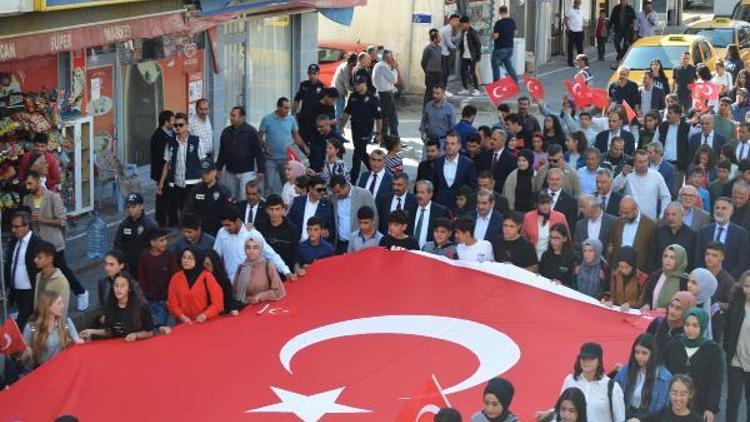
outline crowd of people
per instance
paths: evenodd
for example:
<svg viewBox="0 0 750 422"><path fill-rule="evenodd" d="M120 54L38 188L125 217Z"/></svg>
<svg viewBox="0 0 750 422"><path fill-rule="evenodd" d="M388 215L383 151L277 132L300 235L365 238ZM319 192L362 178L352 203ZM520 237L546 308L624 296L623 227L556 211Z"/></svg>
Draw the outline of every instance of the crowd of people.
<svg viewBox="0 0 750 422"><path fill-rule="evenodd" d="M63 215L59 195L46 187L44 178L32 169L25 178L28 195L11 222L13 239L6 253L6 277L28 347L14 362L23 374L46 362L67 346L92 339L117 337L129 342L169 333L175 324L203 323L221 315L237 315L245 306L285 298L285 283L302 278L313 261L375 247L423 251L460 261L511 263L611 306L663 313L634 343L629 361L607 375L600 344L584 343L553 410L539 411L538 420L577 421L714 421L725 377L728 385L727 421L736 421L742 391L750 399L750 254L750 133L747 70L733 65L728 77L686 64L668 81L657 59L639 87L629 80L627 68L610 88L609 109L579 108L567 97L557 113L541 102L542 123L531 113L532 101L526 97L497 106L498 120L491 126L474 126L477 109L467 104L458 119L445 89L452 51L460 52L465 90L470 82L478 89L475 73L478 40L467 17L453 16L444 28L431 30L422 61L427 88L420 129L424 148L415 179L404 170L394 96L401 81L392 51L372 49L351 56L336 70L332 88L319 81L320 67L313 63L294 98L278 98L275 110L263 118L257 129L247 122L244 107L235 107L215 149L207 99L196 102L194 116L163 110L152 139L151 176L157 187L155 220L145 213L143 195L131 192L126 199L128 215L118 228L113 248L104 259L105 275L97 286L100 311L91 325L79 333L66 312L72 288L78 297L79 310L87 295L64 262ZM510 408L514 389L507 380L495 379L485 389L483 409L471 421L515 421ZM506 41L515 31L504 5L494 29L493 63L515 78ZM688 70L695 78L722 82L721 99L713 104L693 103L685 82ZM435 420L455 420L456 410L444 410ZM631 120L622 106L626 100L638 114ZM171 227L179 227L179 238L169 247ZM579 54L575 63L586 73L587 58ZM344 158L349 141L354 146L350 166ZM575 15L567 14L568 29L575 32ZM728 63L738 50L730 45Z"/></svg>

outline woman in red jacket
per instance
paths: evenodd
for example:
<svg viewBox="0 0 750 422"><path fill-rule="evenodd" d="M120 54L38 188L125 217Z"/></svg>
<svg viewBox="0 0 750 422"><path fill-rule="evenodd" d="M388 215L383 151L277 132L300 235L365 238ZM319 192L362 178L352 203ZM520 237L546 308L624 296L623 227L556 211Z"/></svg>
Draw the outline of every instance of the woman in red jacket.
<svg viewBox="0 0 750 422"><path fill-rule="evenodd" d="M204 268L204 254L198 248L188 247L182 252L180 260L181 270L174 274L170 280L167 303L169 310L179 322L190 323L194 320L199 323L203 323L208 319L215 317L223 311L223 294L220 286L212 274Z"/></svg>
<svg viewBox="0 0 750 422"><path fill-rule="evenodd" d="M552 209L552 199L548 193L544 191L540 191L537 196L536 201L537 206L535 210L527 212L524 217L521 234L533 245L534 245L539 259L548 248L550 232L550 228L557 224L562 224L568 227L565 215Z"/></svg>

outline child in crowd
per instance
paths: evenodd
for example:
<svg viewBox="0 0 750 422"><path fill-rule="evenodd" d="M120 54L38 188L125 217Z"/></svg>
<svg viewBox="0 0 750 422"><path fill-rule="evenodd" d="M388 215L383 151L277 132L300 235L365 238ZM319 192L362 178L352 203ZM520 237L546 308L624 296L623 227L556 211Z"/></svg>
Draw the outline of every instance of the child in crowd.
<svg viewBox="0 0 750 422"><path fill-rule="evenodd" d="M720 159L716 168L716 178L708 186L707 190L708 190L711 203L715 203L718 198L724 195L724 191L728 183L732 182L732 166L737 166L725 159Z"/></svg>
<svg viewBox="0 0 750 422"><path fill-rule="evenodd" d="M323 222L318 216L313 216L308 219L306 228L308 236L308 239L300 243L298 249L298 259L295 265L297 273L305 269L316 260L326 258L334 255L335 251L334 246L322 238L323 226Z"/></svg>
<svg viewBox="0 0 750 422"><path fill-rule="evenodd" d="M548 278L552 281L572 288L576 288L575 281L575 276L577 264L577 258L573 249L570 236L566 225L561 223L556 223L550 228L548 249L542 255L539 265L540 275Z"/></svg>
<svg viewBox="0 0 750 422"><path fill-rule="evenodd" d="M532 167L535 170L537 170L548 162L548 158L547 145L543 135L539 132L537 132L532 135L532 150L534 157Z"/></svg>
<svg viewBox="0 0 750 422"><path fill-rule="evenodd" d="M712 211L709 191L704 187L704 183L706 174L705 169L699 165L695 165L690 170L688 176L687 184L694 186L699 193L699 197L696 203L697 206L703 209L707 212L711 213Z"/></svg>
<svg viewBox="0 0 750 422"><path fill-rule="evenodd" d="M435 219L433 226L433 241L428 241L423 246L421 250L432 254L444 256L453 259L457 259L455 243L450 240L452 235L452 227L451 222L448 218L440 217Z"/></svg>
<svg viewBox="0 0 750 422"><path fill-rule="evenodd" d="M259 232L253 231L248 236L244 244L246 260L239 266L233 282L234 290L233 295L235 300L231 311L232 315L238 315L240 309L247 305L254 304L265 301L276 301L282 299L286 294L282 281L274 264L267 261L262 252L265 242Z"/></svg>
<svg viewBox="0 0 750 422"><path fill-rule="evenodd" d="M469 158L475 163L475 167L478 166L480 160L481 146L481 138L479 133L472 133L466 137L466 151L465 155Z"/></svg>
<svg viewBox="0 0 750 422"><path fill-rule="evenodd" d="M385 159L386 161L385 169L391 174L403 171L403 159L400 153L402 145L399 137L389 135L385 137L385 145L387 152Z"/></svg>
<svg viewBox="0 0 750 422"><path fill-rule="evenodd" d="M289 209L294 198L300 194L295 188L297 185L297 180L307 172L304 164L298 161L290 160L286 162L285 173L286 182L283 187L281 195L286 209Z"/></svg>
<svg viewBox="0 0 750 422"><path fill-rule="evenodd" d="M347 252L352 253L365 249L378 246L383 236L377 229L374 219L375 215L374 210L368 206L363 206L358 210L357 214L359 230L355 231L351 236Z"/></svg>
<svg viewBox="0 0 750 422"><path fill-rule="evenodd" d="M336 175L340 175L344 176L348 183L350 179L350 170L343 158L345 151L344 147L339 140L335 138L332 138L327 141L326 148L326 156L320 175L325 181L327 186L329 184L331 179ZM314 175L314 170L308 168L308 173L313 173L310 175Z"/></svg>
<svg viewBox="0 0 750 422"><path fill-rule="evenodd" d="M167 239L168 231L160 228L151 228L146 235L150 245L149 249L143 252L139 260L138 281L147 300L153 317L153 321L156 326L167 326L169 315L166 304L169 281L178 268L175 254L167 248Z"/></svg>
<svg viewBox="0 0 750 422"><path fill-rule="evenodd" d="M79 337L75 326L72 320L65 316L67 305L59 291L46 291L37 292L34 314L24 328L23 336L27 346L21 355L20 360L27 370L31 370L46 362L71 345L84 343Z"/></svg>
<svg viewBox="0 0 750 422"><path fill-rule="evenodd" d="M705 174L702 186L705 187L715 178L715 166L717 158L711 146L707 145L701 145L696 152L695 158L692 164L695 166L701 166L704 170Z"/></svg>
<svg viewBox="0 0 750 422"><path fill-rule="evenodd" d="M578 291L598 300L602 295L606 269L606 262L602 257L602 251L603 247L600 239L588 239L582 242L582 260L576 271L576 283Z"/></svg>
<svg viewBox="0 0 750 422"><path fill-rule="evenodd" d="M63 320L67 317L67 310L70 294L70 288L69 283L62 271L54 266L54 258L56 253L56 249L54 245L45 241L40 241L37 246L34 259L34 263L38 271L36 278L34 301L35 305L41 292L48 291L59 293L65 306L62 315Z"/></svg>
<svg viewBox="0 0 750 422"><path fill-rule="evenodd" d="M193 322L202 323L217 316L223 311L224 301L221 287L211 273L204 268L205 257L202 251L194 247L189 247L180 254L180 270L173 275L169 285L167 306L170 312L179 322L188 324Z"/></svg>
<svg viewBox="0 0 750 422"><path fill-rule="evenodd" d="M472 189L468 186L464 185L459 187L456 192L456 206L450 210L450 213L453 219L464 215L468 215L472 211L470 201L472 194Z"/></svg>
<svg viewBox="0 0 750 422"><path fill-rule="evenodd" d="M115 278L105 309L104 328L100 329L87 329L80 332L80 337L85 339L118 337L129 343L141 339L149 338L153 336L154 325L151 311L134 286L137 282L122 274Z"/></svg>
<svg viewBox="0 0 750 422"><path fill-rule="evenodd" d="M415 238L407 234L409 216L407 212L403 210L396 210L391 212L388 218L388 234L381 239L380 245L390 250L397 250L401 249L414 250L419 250L419 244Z"/></svg>
<svg viewBox="0 0 750 422"><path fill-rule="evenodd" d="M476 239L473 235L475 227L475 222L471 217L463 216L456 219L453 226L455 238L458 245L456 249L458 259L465 261L482 263L483 262L493 262L493 248L489 241Z"/></svg>

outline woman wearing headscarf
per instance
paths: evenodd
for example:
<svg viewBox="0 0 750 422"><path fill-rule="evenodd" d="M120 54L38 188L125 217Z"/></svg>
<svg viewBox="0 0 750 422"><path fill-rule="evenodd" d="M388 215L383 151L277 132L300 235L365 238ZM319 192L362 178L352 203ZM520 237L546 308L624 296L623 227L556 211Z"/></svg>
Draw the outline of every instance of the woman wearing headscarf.
<svg viewBox="0 0 750 422"><path fill-rule="evenodd" d="M648 276L637 268L637 252L630 246L624 246L619 249L614 261L610 278L610 282L609 301L616 306L622 306L626 304L632 308L639 308L643 304L644 286Z"/></svg>
<svg viewBox="0 0 750 422"><path fill-rule="evenodd" d="M489 380L485 388L483 398L484 402L482 410L475 413L471 418L471 422L516 422L520 420L511 412L510 407L514 393L514 387L509 381L498 377Z"/></svg>
<svg viewBox="0 0 750 422"><path fill-rule="evenodd" d="M724 372L724 354L720 346L713 341L705 338L705 334L709 323L709 315L701 308L693 307L685 313L684 324L684 334L680 335L669 343L664 353L664 366L673 374L688 374L693 380L695 385L694 410L708 422L713 422L718 412L722 390L722 380Z"/></svg>
<svg viewBox="0 0 750 422"><path fill-rule="evenodd" d="M251 232L244 243L246 259L238 268L233 282L234 290L235 308L231 310L233 315L237 315L239 310L249 304L254 304L265 301L274 301L282 299L286 294L285 289L275 266L264 258L263 252L264 240L258 232Z"/></svg>
<svg viewBox="0 0 750 422"><path fill-rule="evenodd" d="M582 242L582 260L577 268L576 283L578 291L596 299L602 298L603 289L603 283L605 276L605 269L606 263L603 259L601 254L602 250L602 242L598 239L588 239Z"/></svg>
<svg viewBox="0 0 750 422"><path fill-rule="evenodd" d="M647 331L655 336L661 361L667 345L680 334L683 334L683 322L685 313L695 305L695 297L689 292L685 291L675 293L670 302L667 309L667 315L658 317L648 325Z"/></svg>
<svg viewBox="0 0 750 422"><path fill-rule="evenodd" d="M696 268L689 274L688 285L688 291L694 295L696 299L696 306L703 309L709 317L710 320L713 314L711 298L715 293L717 289L717 280L711 272L704 268ZM713 332L711 323L709 323L706 330L705 335L706 339L714 340Z"/></svg>
<svg viewBox="0 0 750 422"><path fill-rule="evenodd" d="M642 308L643 311L654 310L660 308L667 308L670 300L677 291L687 291L687 286L688 276L684 272L688 264L686 251L683 247L677 244L673 244L664 249L662 256L662 268L651 273L646 283Z"/></svg>
<svg viewBox="0 0 750 422"><path fill-rule="evenodd" d="M510 209L520 212L527 212L533 209L533 201L532 197L533 191L533 187L532 183L535 172L532 165L534 159L533 152L529 149L522 149L517 158L517 168L510 173L504 186L503 195L507 198Z"/></svg>
<svg viewBox="0 0 750 422"><path fill-rule="evenodd" d="M287 162L285 170L286 182L283 187L281 194L286 210L288 210L297 194L294 187L297 177L305 175L306 169L304 164L295 160L291 160Z"/></svg>
<svg viewBox="0 0 750 422"><path fill-rule="evenodd" d="M224 308L222 289L214 277L204 266L205 257L201 249L190 246L183 251L180 256L180 270L172 276L169 286L167 304L170 312L179 321L183 323L190 323L194 321L201 323L218 315Z"/></svg>

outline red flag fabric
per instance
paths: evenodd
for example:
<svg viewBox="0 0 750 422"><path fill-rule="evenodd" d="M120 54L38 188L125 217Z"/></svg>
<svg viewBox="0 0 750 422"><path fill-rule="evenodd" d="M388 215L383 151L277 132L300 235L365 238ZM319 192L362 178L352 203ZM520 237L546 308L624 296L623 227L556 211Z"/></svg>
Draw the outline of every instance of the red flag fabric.
<svg viewBox="0 0 750 422"><path fill-rule="evenodd" d="M503 102L519 94L519 89L517 85L510 76L505 77L501 78L491 84L485 86L486 93L492 104L496 107Z"/></svg>
<svg viewBox="0 0 750 422"><path fill-rule="evenodd" d="M705 100L718 101L722 86L721 85L709 82L701 82L697 83L689 84L688 87L691 91L692 96L694 100Z"/></svg>
<svg viewBox="0 0 750 422"><path fill-rule="evenodd" d="M575 103L577 108L584 107L592 103L589 101L588 94L589 88L586 83L585 79L582 75L578 74L572 82L565 80L563 82L567 89L571 97Z"/></svg>
<svg viewBox="0 0 750 422"><path fill-rule="evenodd" d="M286 150L287 156L287 161L294 161L301 162L301 161L294 151L291 146L289 148L288 146Z"/></svg>
<svg viewBox="0 0 750 422"><path fill-rule="evenodd" d="M537 79L533 78L529 76L524 76L524 83L528 91L534 100L538 102L543 100L545 95L544 91L544 87L542 83Z"/></svg>
<svg viewBox="0 0 750 422"><path fill-rule="evenodd" d="M16 323L15 319L8 318L0 328L0 353L9 356L24 351L26 347L26 343Z"/></svg>
<svg viewBox="0 0 750 422"><path fill-rule="evenodd" d="M131 421L135 420L224 421L354 420L367 422L392 421L405 404L398 398L409 397L433 374L437 376L452 407L469 416L480 406L486 381L499 375L513 383L516 391L512 408L521 421L531 421L536 410L548 408L558 397L564 377L571 372L581 344L596 340L604 347L606 363L626 362L634 338L643 331L629 320L638 316L605 307L594 299L508 264L458 262L420 253L374 248L316 261L298 282L286 284L287 297L270 305L274 311L258 312L266 304L249 306L236 317L219 317L202 324L177 326L170 335L125 344L121 339L101 340L67 349L0 394L0 420L49 421L62 414L72 414L85 421ZM137 405L123 406L122 397Z"/></svg>
<svg viewBox="0 0 750 422"><path fill-rule="evenodd" d="M637 116L637 114L626 100L625 101L624 99L622 104L625 110L628 120L628 122L632 122Z"/></svg>
<svg viewBox="0 0 750 422"><path fill-rule="evenodd" d="M589 88L587 91L587 101L590 103L603 110L606 110L609 106L610 101L608 93L606 89L600 88Z"/></svg>
<svg viewBox="0 0 750 422"><path fill-rule="evenodd" d="M411 397L398 414L395 420L397 422L433 422L435 414L443 407L450 407L450 404L444 395L440 386L437 380L433 375L429 381L416 394Z"/></svg>

